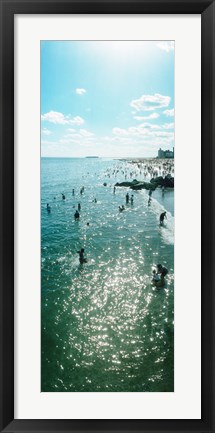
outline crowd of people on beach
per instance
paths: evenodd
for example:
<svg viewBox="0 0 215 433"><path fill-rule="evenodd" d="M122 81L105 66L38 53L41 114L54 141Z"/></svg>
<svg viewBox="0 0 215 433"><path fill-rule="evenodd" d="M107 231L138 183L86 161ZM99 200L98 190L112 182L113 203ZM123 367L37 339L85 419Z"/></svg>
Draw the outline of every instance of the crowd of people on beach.
<svg viewBox="0 0 215 433"><path fill-rule="evenodd" d="M122 160L115 168L109 168L104 175L109 178L113 177L117 177L121 174L125 180L130 178L134 178L138 176L144 176L145 179L149 178L151 179L155 178L159 176L163 176L164 177L169 175L174 176L174 159L161 159L153 158L151 159Z"/></svg>

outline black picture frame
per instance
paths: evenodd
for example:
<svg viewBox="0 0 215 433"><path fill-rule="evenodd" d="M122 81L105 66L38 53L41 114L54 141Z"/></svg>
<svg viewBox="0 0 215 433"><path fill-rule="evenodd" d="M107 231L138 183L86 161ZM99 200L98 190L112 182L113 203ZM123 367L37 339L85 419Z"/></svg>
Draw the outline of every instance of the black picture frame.
<svg viewBox="0 0 215 433"><path fill-rule="evenodd" d="M215 237L213 225L214 209L215 177L213 173L215 166L214 138L215 120L214 115L215 93L215 57L214 53L215 33L215 5L213 0L141 0L133 1L120 0L114 1L30 0L0 0L0 19L1 39L0 52L1 56L0 63L1 72L0 79L0 117L1 121L0 160L0 276L0 321L1 325L0 344L0 430L6 432L44 432L109 431L113 433L118 431L169 432L215 432L214 411L215 404L214 397L215 384L214 357L215 344L214 313L214 285L213 270ZM49 420L14 420L14 206L13 202L14 190L14 14L77 14L201 14L201 46L202 58L201 63L202 119L201 123L202 161L201 169L202 181L201 191L202 195L202 311L202 374L201 379L202 389L201 402L202 416L200 420L146 420Z"/></svg>

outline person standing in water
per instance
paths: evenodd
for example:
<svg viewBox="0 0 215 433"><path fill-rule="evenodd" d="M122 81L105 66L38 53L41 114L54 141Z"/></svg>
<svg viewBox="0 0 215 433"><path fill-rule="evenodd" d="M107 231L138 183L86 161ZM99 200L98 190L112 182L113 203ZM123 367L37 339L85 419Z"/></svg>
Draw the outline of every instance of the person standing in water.
<svg viewBox="0 0 215 433"><path fill-rule="evenodd" d="M127 192L126 197L126 204L129 203L129 194Z"/></svg>
<svg viewBox="0 0 215 433"><path fill-rule="evenodd" d="M51 212L51 208L48 202L47 205L47 212L50 213Z"/></svg>
<svg viewBox="0 0 215 433"><path fill-rule="evenodd" d="M153 282L158 283L156 282L160 281L161 277L160 276L156 271L154 268L153 272L152 281Z"/></svg>
<svg viewBox="0 0 215 433"><path fill-rule="evenodd" d="M159 274L164 277L167 275L168 271L168 269L164 266L163 266L160 264L158 264L157 267L157 274Z"/></svg>
<svg viewBox="0 0 215 433"><path fill-rule="evenodd" d="M86 263L87 261L86 257L85 259L84 256L84 248L81 248L81 250L76 252L79 254L79 260L80 264Z"/></svg>
<svg viewBox="0 0 215 433"><path fill-rule="evenodd" d="M81 209L81 206L79 202L78 204L78 211L82 210Z"/></svg>
<svg viewBox="0 0 215 433"><path fill-rule="evenodd" d="M79 210L76 210L74 216L75 220L79 220L80 216L79 212L77 211Z"/></svg>
<svg viewBox="0 0 215 433"><path fill-rule="evenodd" d="M65 200L65 198L66 198L64 194L62 192L62 199Z"/></svg>
<svg viewBox="0 0 215 433"><path fill-rule="evenodd" d="M168 271L168 269L160 264L158 264L157 267L157 274L154 270L153 273L155 277L155 279L153 276L153 281L154 285L158 288L160 287L164 287L165 285L165 276L167 275ZM159 280L155 280L156 277L157 279L157 276L161 278Z"/></svg>
<svg viewBox="0 0 215 433"><path fill-rule="evenodd" d="M164 219L165 217L167 220L166 211L160 214L160 223L161 225L164 223Z"/></svg>

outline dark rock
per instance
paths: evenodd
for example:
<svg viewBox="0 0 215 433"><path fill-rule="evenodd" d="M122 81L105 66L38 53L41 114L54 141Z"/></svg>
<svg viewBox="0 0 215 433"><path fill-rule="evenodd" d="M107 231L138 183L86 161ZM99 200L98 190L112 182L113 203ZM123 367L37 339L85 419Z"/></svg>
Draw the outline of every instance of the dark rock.
<svg viewBox="0 0 215 433"><path fill-rule="evenodd" d="M139 190L143 189L150 190L154 191L156 189L156 185L150 184L152 183L144 182L139 182L138 184L130 186L131 189L134 190Z"/></svg>
<svg viewBox="0 0 215 433"><path fill-rule="evenodd" d="M172 178L168 177L165 177L164 181L165 183L166 184L163 186L168 187L174 188L174 178L170 177Z"/></svg>
<svg viewBox="0 0 215 433"><path fill-rule="evenodd" d="M170 176L172 175L168 175L164 178L162 177L152 178L150 181L151 184L162 187L169 187L174 188L174 178Z"/></svg>
<svg viewBox="0 0 215 433"><path fill-rule="evenodd" d="M128 187L132 189L133 190L139 190L143 189L150 190L154 191L157 187L167 187L174 188L174 178L170 176L172 175L168 175L164 178L160 176L155 178L151 178L150 182L138 181L135 178L132 182L130 181L125 181L118 183L118 181L115 185L116 187L120 187L120 186L124 187Z"/></svg>
<svg viewBox="0 0 215 433"><path fill-rule="evenodd" d="M159 176L160 177L153 178L149 181L153 184L154 184L158 185L163 186L163 181L164 181L163 177Z"/></svg>
<svg viewBox="0 0 215 433"><path fill-rule="evenodd" d="M132 181L133 182L125 181L120 183L116 183L115 186L129 187L130 189L135 190L139 190L144 189L149 190L155 190L157 185L155 185L151 183L142 181L137 181L136 179Z"/></svg>
<svg viewBox="0 0 215 433"><path fill-rule="evenodd" d="M125 181L118 183L118 182L114 185L116 186L129 187L139 183L141 182L138 182L135 178L132 182L130 181Z"/></svg>

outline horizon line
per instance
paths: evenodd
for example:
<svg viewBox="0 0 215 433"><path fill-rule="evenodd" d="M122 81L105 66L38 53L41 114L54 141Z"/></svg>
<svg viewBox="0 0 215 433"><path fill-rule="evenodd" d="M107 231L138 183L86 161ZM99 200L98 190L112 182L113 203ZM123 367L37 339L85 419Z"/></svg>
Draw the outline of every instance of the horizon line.
<svg viewBox="0 0 215 433"><path fill-rule="evenodd" d="M119 157L113 156L95 156L88 155L84 156L41 156L41 158L59 158L57 159L62 158L75 158L79 159L83 158L89 158L89 157L93 159L93 158L97 159L102 158L112 158L116 159L123 158L157 158L157 156L117 156ZM172 159L174 159L173 157Z"/></svg>

